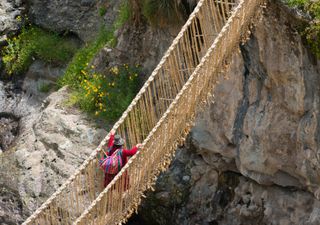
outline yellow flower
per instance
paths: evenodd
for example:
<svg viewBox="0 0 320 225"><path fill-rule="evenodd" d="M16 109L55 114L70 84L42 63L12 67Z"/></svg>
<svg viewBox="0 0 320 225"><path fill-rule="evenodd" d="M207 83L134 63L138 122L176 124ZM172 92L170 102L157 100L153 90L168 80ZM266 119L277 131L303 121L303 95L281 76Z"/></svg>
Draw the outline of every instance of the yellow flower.
<svg viewBox="0 0 320 225"><path fill-rule="evenodd" d="M96 116L100 114L99 113L97 110L95 113Z"/></svg>
<svg viewBox="0 0 320 225"><path fill-rule="evenodd" d="M112 72L117 75L118 73L119 75L119 68L116 66L115 65L112 69Z"/></svg>
<svg viewBox="0 0 320 225"><path fill-rule="evenodd" d="M96 67L93 65L90 67L93 69Z"/></svg>

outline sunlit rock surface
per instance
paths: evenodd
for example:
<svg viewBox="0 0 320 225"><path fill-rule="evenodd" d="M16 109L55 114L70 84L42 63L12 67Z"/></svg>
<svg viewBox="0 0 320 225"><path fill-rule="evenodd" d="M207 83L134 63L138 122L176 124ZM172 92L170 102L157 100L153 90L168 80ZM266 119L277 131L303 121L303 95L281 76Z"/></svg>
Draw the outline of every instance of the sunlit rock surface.
<svg viewBox="0 0 320 225"><path fill-rule="evenodd" d="M214 104L209 105L206 110L197 117L196 123L185 146L178 151L169 171L161 175L158 179L155 192L149 193L139 210L138 217L147 224L224 225L254 225L258 224L275 225L313 225L320 224L319 206L320 168L320 132L319 128L320 116L320 64L303 43L299 34L295 29L301 22L283 6L273 2L267 6L263 16L256 20L249 40L234 53L229 69L226 73L228 80L222 79L214 90Z"/></svg>

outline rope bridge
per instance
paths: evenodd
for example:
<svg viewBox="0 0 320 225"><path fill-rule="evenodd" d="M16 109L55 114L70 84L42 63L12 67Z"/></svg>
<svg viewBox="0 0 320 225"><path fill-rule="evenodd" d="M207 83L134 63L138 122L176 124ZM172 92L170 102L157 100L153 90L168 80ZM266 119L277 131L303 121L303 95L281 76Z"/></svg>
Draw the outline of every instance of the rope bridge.
<svg viewBox="0 0 320 225"><path fill-rule="evenodd" d="M137 208L146 189L151 188L160 172L167 168L179 143L183 142L193 124L195 113L201 110L207 102L212 101L212 92L228 59L239 42L243 32L245 32L250 21L262 2L262 0L200 0L197 6L180 32L158 65L130 105L112 129L122 136L126 141L126 147L130 148L137 143L143 143L143 149L133 156L110 184L104 190L103 185L103 174L98 168L97 160L101 150L110 137L110 132L99 146L71 177L37 210L22 224L81 224L85 225L90 224L117 224L125 222ZM129 188L127 185L129 177Z"/></svg>

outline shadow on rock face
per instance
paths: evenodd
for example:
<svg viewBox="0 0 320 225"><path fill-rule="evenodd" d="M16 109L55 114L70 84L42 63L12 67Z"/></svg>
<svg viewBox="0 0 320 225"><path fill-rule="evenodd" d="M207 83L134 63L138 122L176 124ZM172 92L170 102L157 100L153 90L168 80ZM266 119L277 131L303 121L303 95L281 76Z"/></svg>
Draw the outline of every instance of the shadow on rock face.
<svg viewBox="0 0 320 225"><path fill-rule="evenodd" d="M0 112L0 153L5 151L9 149L11 145L14 141L18 135L19 131L19 118L10 113L8 113Z"/></svg>
<svg viewBox="0 0 320 225"><path fill-rule="evenodd" d="M0 224L9 224L7 225L19 224L23 222L23 218L21 217L22 207L22 203L19 197L18 193L5 186L1 186L0 189Z"/></svg>

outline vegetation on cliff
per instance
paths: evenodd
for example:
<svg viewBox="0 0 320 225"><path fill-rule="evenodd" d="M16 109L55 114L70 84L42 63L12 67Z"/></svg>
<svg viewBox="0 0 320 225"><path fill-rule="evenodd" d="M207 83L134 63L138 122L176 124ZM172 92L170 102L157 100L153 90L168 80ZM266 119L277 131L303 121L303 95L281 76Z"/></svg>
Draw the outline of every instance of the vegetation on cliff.
<svg viewBox="0 0 320 225"><path fill-rule="evenodd" d="M104 46L113 47L116 45L116 39L114 35L115 30L121 27L130 17L128 5L126 1L124 1L121 6L119 12L118 17L113 26L109 29L101 28L100 32L95 41L85 44L83 48L76 53L69 64L64 75L59 81L59 86L69 85L73 91L72 95L68 103L77 105L84 111L108 121L113 121L117 119L127 107L137 92L139 87L139 82L140 65L134 65L130 66L126 64L111 67L107 72L103 74L96 72L95 68L91 63L96 55Z"/></svg>
<svg viewBox="0 0 320 225"><path fill-rule="evenodd" d="M320 1L306 0L287 0L288 5L292 7L295 7L307 13L311 18L310 24L301 31L301 33L306 40L312 51L319 59L320 57Z"/></svg>
<svg viewBox="0 0 320 225"><path fill-rule="evenodd" d="M169 26L173 22L183 22L186 15L185 9L181 3L177 1L167 0L144 0L143 3L142 8L142 12L144 16L148 21L151 25L156 26L163 27L169 24Z"/></svg>
<svg viewBox="0 0 320 225"><path fill-rule="evenodd" d="M8 45L4 47L1 53L3 59L4 67L8 75L19 74L24 72L28 69L32 62L36 59L40 59L46 62L53 64L64 64L69 61L75 52L76 52L77 46L74 42L53 32L43 30L38 27L34 26L24 26L20 34L14 37L7 39Z"/></svg>

